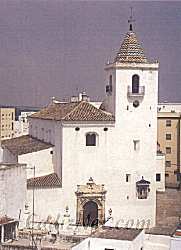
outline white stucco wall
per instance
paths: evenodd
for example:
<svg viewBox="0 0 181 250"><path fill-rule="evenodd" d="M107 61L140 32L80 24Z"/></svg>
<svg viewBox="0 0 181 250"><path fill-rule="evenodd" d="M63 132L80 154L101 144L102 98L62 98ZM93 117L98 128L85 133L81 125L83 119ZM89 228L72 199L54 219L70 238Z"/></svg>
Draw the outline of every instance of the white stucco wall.
<svg viewBox="0 0 181 250"><path fill-rule="evenodd" d="M145 236L144 244L144 248L142 249L147 250L170 250L170 236L161 235L157 235L147 234Z"/></svg>
<svg viewBox="0 0 181 250"><path fill-rule="evenodd" d="M44 141L50 143L54 145L55 143L55 128L56 122L51 120L40 119L32 118L29 117L28 120L30 125L29 126L29 133L31 136Z"/></svg>
<svg viewBox="0 0 181 250"><path fill-rule="evenodd" d="M79 244L73 247L72 246L72 250L105 250L107 247L107 249L124 250L140 250L142 246L143 248L144 235L142 232L140 235L136 237L133 241L121 240L110 239L96 238L91 238L89 237Z"/></svg>
<svg viewBox="0 0 181 250"><path fill-rule="evenodd" d="M129 241L122 241L109 239L91 238L87 238L83 243L72 248L72 250L105 250L105 248L111 249L122 250L132 250L134 249L132 243ZM138 247L137 249L139 249Z"/></svg>
<svg viewBox="0 0 181 250"><path fill-rule="evenodd" d="M12 154L7 148L3 148L5 149L1 149L3 153L2 153L1 157L2 155L1 162L10 163L17 163L18 161L18 157L17 156Z"/></svg>
<svg viewBox="0 0 181 250"><path fill-rule="evenodd" d="M67 205L62 198L63 192L64 191L60 188L52 188L48 189L35 189L34 193L35 205L35 221L46 221L47 217L50 216L55 219L59 217L59 222L63 221L63 216L65 213L65 209ZM27 192L27 196L26 203L29 207L28 209L31 215L32 213L32 203L33 193L32 189L28 189Z"/></svg>
<svg viewBox="0 0 181 250"><path fill-rule="evenodd" d="M62 172L61 174L62 166L62 128L61 123L56 121L50 120L39 119L33 118L29 118L29 122L30 124L29 129L29 133L31 136L44 141L48 143L50 143L54 146L55 146L53 150L54 151L53 156L53 168L54 170L58 175L61 179Z"/></svg>
<svg viewBox="0 0 181 250"><path fill-rule="evenodd" d="M21 163L26 163L27 165L27 178L29 178L33 177L33 170L28 168L31 168L35 166L36 176L40 176L52 173L54 172L53 162L54 154L54 147L46 149L39 151L21 155L18 156L18 162ZM53 151L53 154L51 154L51 151Z"/></svg>
<svg viewBox="0 0 181 250"><path fill-rule="evenodd" d="M157 158L156 175L157 173L161 175L161 181L157 182L156 183L156 187L157 191L161 191L164 192L165 190L165 155L157 154Z"/></svg>
<svg viewBox="0 0 181 250"><path fill-rule="evenodd" d="M176 238L172 237L171 240L170 250L180 250L181 248L181 237Z"/></svg>
<svg viewBox="0 0 181 250"><path fill-rule="evenodd" d="M21 212L21 216L24 210L24 209L26 194L26 174L25 165L21 165L19 164L15 165L5 164L1 164L0 167L0 195L1 199L0 206L0 216L6 215L9 217L18 219Z"/></svg>

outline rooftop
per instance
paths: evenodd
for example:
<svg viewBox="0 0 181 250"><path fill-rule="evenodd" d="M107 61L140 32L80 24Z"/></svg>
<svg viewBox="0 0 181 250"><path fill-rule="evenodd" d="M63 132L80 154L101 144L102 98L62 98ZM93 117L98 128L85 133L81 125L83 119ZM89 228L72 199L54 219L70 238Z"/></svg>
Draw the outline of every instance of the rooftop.
<svg viewBox="0 0 181 250"><path fill-rule="evenodd" d="M43 176L32 178L28 179L27 182L27 188L31 189L32 188L54 188L61 187L61 181L57 174L55 173L51 173L51 174Z"/></svg>
<svg viewBox="0 0 181 250"><path fill-rule="evenodd" d="M142 229L134 229L110 227L103 226L103 227L98 229L95 233L91 235L91 237L98 238L110 239L123 240L131 241L133 240L141 233Z"/></svg>
<svg viewBox="0 0 181 250"><path fill-rule="evenodd" d="M72 247L77 243L63 240L58 240L54 243L50 242L50 239L49 241L43 238L42 238L41 242L41 246L40 244L37 240L36 244L38 245L36 249L39 248L46 250L71 250L72 248ZM30 236L28 239L20 238L17 240L11 242L7 242L3 243L3 247L7 249L32 249L31 242L31 240L29 240ZM35 248L36 247L32 248L35 249Z"/></svg>
<svg viewBox="0 0 181 250"><path fill-rule="evenodd" d="M180 118L181 117L181 113L177 112L157 112L157 118Z"/></svg>
<svg viewBox="0 0 181 250"><path fill-rule="evenodd" d="M10 139L4 140L1 143L3 148L7 148L12 154L17 155L21 155L29 153L35 152L53 147L53 145L49 143L47 143L32 137L28 135L24 135L22 136Z"/></svg>
<svg viewBox="0 0 181 250"><path fill-rule="evenodd" d="M139 42L135 33L136 32L130 31L126 34L126 35L116 56L114 61L116 62L125 63L148 63L148 59L147 59L141 46Z"/></svg>
<svg viewBox="0 0 181 250"><path fill-rule="evenodd" d="M157 225L159 226L156 226L152 228L146 230L146 234L161 235L163 235L172 236L175 231L176 227L175 225L171 226Z"/></svg>
<svg viewBox="0 0 181 250"><path fill-rule="evenodd" d="M0 217L0 225L11 223L16 221L14 219L9 217L5 215L5 216Z"/></svg>
<svg viewBox="0 0 181 250"><path fill-rule="evenodd" d="M30 116L31 118L35 118L51 120L60 121L114 121L114 118L112 114L108 113L97 108L91 104L86 101L80 101L82 102L64 103L53 103L39 111Z"/></svg>

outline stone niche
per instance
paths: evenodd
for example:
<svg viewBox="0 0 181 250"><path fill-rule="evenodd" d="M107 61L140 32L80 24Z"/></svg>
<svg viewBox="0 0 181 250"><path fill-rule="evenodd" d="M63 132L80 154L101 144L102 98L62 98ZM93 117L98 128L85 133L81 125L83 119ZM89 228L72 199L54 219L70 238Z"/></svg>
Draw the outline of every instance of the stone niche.
<svg viewBox="0 0 181 250"><path fill-rule="evenodd" d="M105 221L105 199L106 191L103 184L101 185L97 185L93 180L91 176L90 178L86 185L77 185L77 190L75 193L77 197L77 204L76 219L76 223L80 225L87 226L97 226L103 224Z"/></svg>

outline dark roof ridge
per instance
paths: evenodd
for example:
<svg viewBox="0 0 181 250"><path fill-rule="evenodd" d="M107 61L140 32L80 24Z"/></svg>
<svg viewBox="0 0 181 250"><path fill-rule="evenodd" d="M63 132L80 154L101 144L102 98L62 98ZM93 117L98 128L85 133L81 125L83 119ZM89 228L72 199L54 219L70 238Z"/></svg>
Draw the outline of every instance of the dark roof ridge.
<svg viewBox="0 0 181 250"><path fill-rule="evenodd" d="M98 111L100 111L100 112L105 114L106 115L114 116L112 114L106 111L100 109L96 107L92 104L90 102L84 101L80 101L78 105L75 107L68 113L62 118L62 120L66 119L67 116L72 115L70 114L76 111L76 109L78 109L81 104L86 103L94 108Z"/></svg>
<svg viewBox="0 0 181 250"><path fill-rule="evenodd" d="M1 141L2 147L6 148L14 155L19 155L26 154L43 150L53 147L54 145L50 144L52 143L45 142L39 139L33 137L29 135L24 135L22 136L13 138Z"/></svg>
<svg viewBox="0 0 181 250"><path fill-rule="evenodd" d="M84 102L84 103L88 101L79 101L78 103L77 101L77 106L76 106L68 113L63 117L62 116L62 120L66 119L66 116L71 115L71 113L73 113L80 105L80 104Z"/></svg>

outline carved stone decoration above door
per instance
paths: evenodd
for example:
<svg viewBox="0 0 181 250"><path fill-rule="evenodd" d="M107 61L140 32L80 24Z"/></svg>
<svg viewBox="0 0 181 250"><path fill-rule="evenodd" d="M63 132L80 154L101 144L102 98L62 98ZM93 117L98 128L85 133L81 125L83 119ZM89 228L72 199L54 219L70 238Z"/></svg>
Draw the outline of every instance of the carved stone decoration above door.
<svg viewBox="0 0 181 250"><path fill-rule="evenodd" d="M105 197L106 191L103 184L101 185L96 185L91 176L89 180L85 185L77 185L77 190L75 193L77 197L77 204L76 219L76 223L85 226L96 226L104 223L105 221Z"/></svg>

